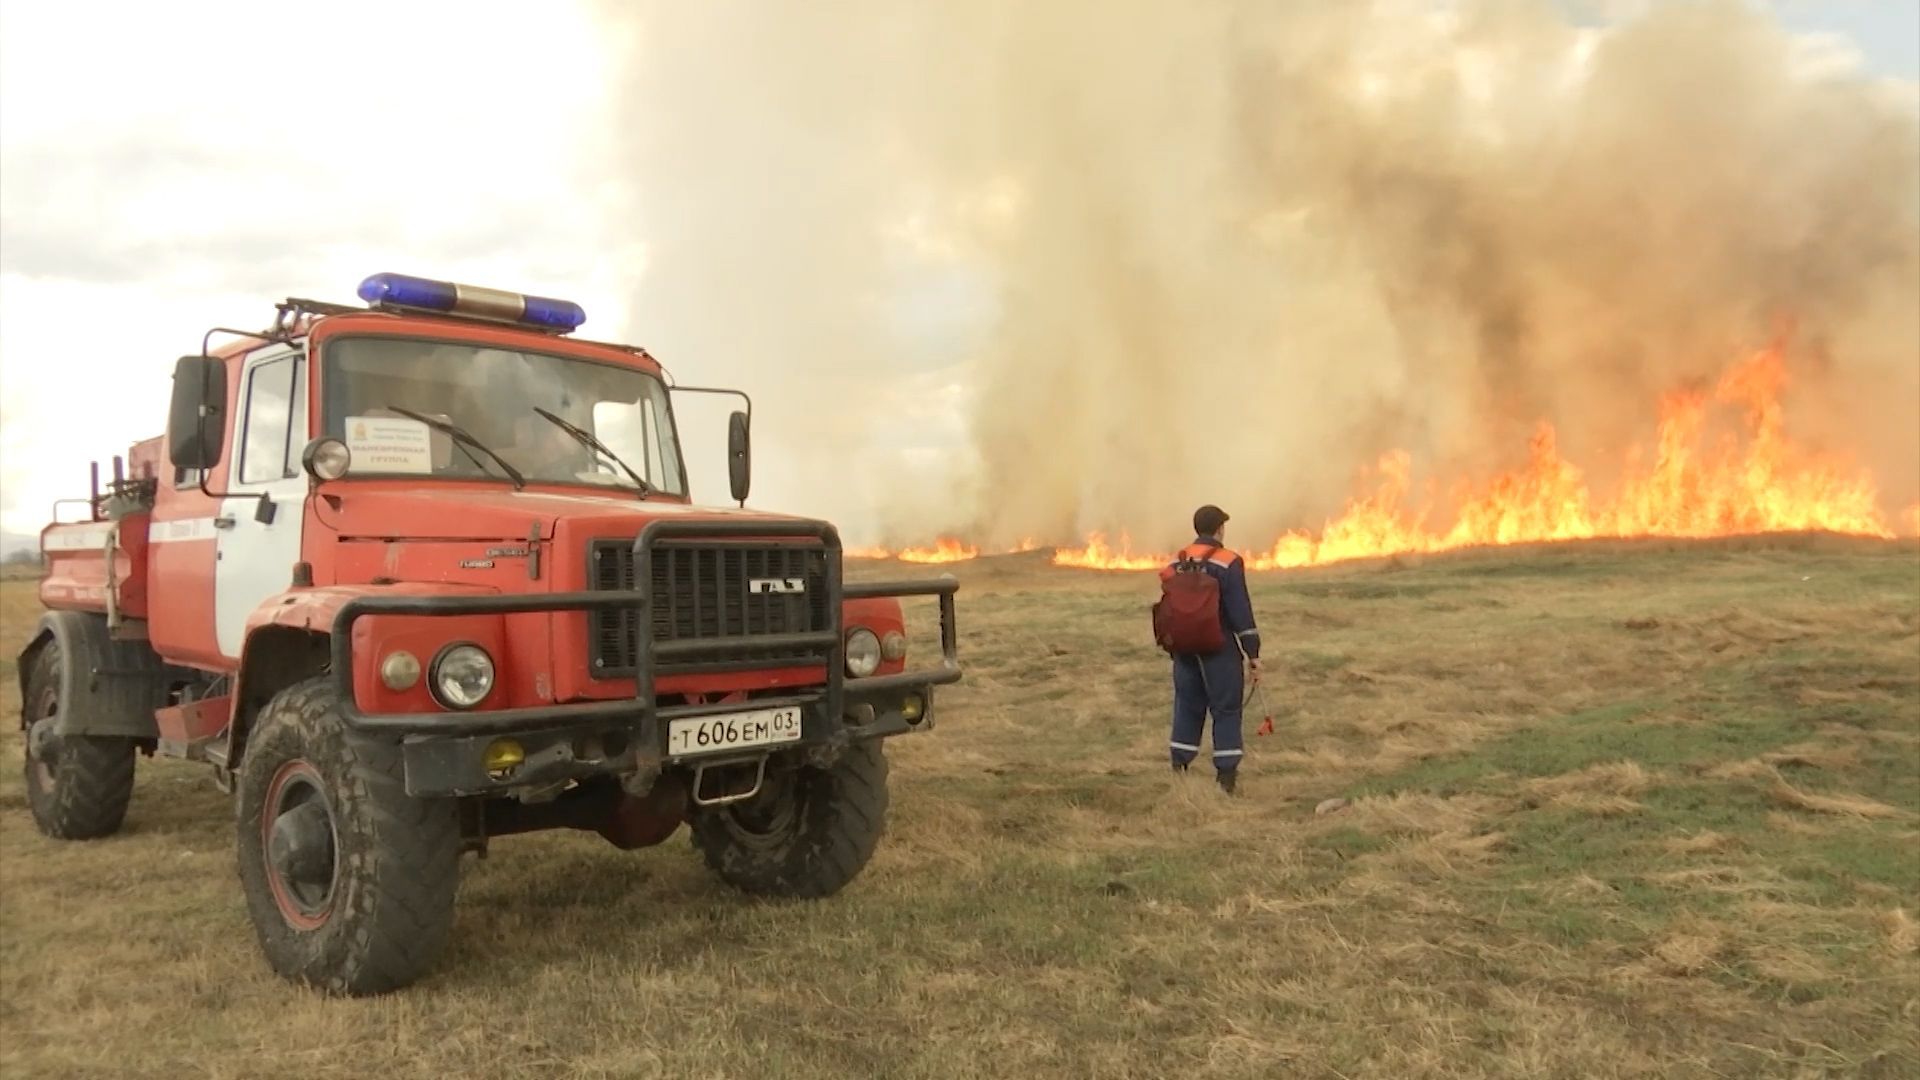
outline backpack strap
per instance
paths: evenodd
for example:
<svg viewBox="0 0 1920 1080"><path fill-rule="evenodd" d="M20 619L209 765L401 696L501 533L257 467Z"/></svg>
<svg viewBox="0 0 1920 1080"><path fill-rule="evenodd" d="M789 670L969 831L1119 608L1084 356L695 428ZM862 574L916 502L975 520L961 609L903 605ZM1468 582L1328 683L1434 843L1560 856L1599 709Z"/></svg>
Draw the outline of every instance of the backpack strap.
<svg viewBox="0 0 1920 1080"><path fill-rule="evenodd" d="M1190 572L1204 569L1207 559L1191 550L1196 547L1202 547L1209 553L1221 550L1223 546L1216 542L1207 542L1197 541L1180 550L1176 556L1171 567L1174 572Z"/></svg>
<svg viewBox="0 0 1920 1080"><path fill-rule="evenodd" d="M1201 554L1195 553L1192 549L1196 547L1204 548L1207 553L1220 550L1223 546L1218 543L1197 541L1181 551L1178 561L1184 564L1198 564L1206 561Z"/></svg>

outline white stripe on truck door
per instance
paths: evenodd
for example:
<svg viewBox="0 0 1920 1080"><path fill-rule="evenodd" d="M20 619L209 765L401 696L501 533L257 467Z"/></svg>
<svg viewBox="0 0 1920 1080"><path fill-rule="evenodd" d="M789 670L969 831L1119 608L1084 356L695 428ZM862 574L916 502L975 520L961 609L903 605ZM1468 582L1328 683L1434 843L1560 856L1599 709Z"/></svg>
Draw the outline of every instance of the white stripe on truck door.
<svg viewBox="0 0 1920 1080"><path fill-rule="evenodd" d="M217 535L213 517L151 522L147 540L152 544L214 539Z"/></svg>

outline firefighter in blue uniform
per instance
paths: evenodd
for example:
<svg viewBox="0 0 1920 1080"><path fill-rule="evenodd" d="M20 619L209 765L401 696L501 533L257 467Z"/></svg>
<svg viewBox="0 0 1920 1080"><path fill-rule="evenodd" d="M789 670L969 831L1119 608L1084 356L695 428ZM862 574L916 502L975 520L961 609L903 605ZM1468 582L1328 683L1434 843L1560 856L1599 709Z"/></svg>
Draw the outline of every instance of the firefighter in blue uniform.
<svg viewBox="0 0 1920 1080"><path fill-rule="evenodd" d="M1184 773L1199 752L1201 734L1207 718L1211 713L1213 761L1219 785L1230 794L1235 791L1237 772L1242 756L1242 696L1249 677L1256 686L1260 678L1260 637L1256 627L1242 558L1222 545L1222 534L1229 515L1211 504L1197 509L1192 520L1196 538L1161 575L1170 575L1181 558L1194 558L1218 581L1224 645L1212 654L1173 656L1173 710L1170 749L1172 768Z"/></svg>

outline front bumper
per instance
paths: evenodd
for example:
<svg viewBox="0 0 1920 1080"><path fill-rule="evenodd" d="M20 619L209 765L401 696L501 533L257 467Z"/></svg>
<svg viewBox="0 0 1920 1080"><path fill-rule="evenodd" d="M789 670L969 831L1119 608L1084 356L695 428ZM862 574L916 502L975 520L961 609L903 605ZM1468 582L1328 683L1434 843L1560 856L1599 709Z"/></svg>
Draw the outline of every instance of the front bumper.
<svg viewBox="0 0 1920 1080"><path fill-rule="evenodd" d="M828 628L807 633L752 636L753 644L819 648L826 652L826 684L747 702L660 705L653 690L654 671L662 662L726 658L744 639L726 636L674 641L654 640L651 595L643 589L499 596L355 598L342 606L331 627L331 665L343 721L352 730L402 740L408 791L417 796L481 794L606 773L656 775L669 765L755 757L771 749L829 758L854 741L892 736L933 726L932 687L960 680L954 598L959 583L950 576L918 581L843 583L838 532L827 522L692 522L664 519L648 523L634 541L635 581L647 583L657 540L806 538L821 542L827 551ZM638 629L637 693L633 699L458 712L369 714L355 702L352 627L358 619L373 615L445 616L632 609ZM845 599L938 596L942 658L936 669L850 680L844 672L842 610ZM668 725L674 720L785 706L802 709L802 739L755 750L674 757L667 752ZM481 758L488 743L502 736L513 736L526 750L526 760L507 777L489 777ZM910 694L924 702L921 718L909 723L900 709Z"/></svg>
<svg viewBox="0 0 1920 1080"><path fill-rule="evenodd" d="M665 753L639 720L564 728L544 727L502 734L470 735L409 735L402 740L406 790L416 797L485 795L535 789L594 777L639 778L642 786L670 766L718 766L751 761L767 753L798 753L824 765L854 742L928 730L934 726L931 686L916 691L925 705L918 719L907 722L897 701L906 691L876 699L850 692L845 699L850 713L835 723L820 704L803 707L801 740L726 751L676 756ZM485 762L486 748L502 737L510 737L524 749L524 761L509 774L490 775ZM759 699L750 704L733 704L728 711L762 707ZM664 739L665 722L657 728Z"/></svg>

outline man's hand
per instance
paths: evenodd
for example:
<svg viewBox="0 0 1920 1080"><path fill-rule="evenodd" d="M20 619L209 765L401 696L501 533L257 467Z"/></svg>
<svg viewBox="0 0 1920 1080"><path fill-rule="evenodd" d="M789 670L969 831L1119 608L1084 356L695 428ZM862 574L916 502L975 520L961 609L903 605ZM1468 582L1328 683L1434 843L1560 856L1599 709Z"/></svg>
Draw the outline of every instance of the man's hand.
<svg viewBox="0 0 1920 1080"><path fill-rule="evenodd" d="M1257 657L1249 659L1250 683L1254 686L1258 686L1261 681L1261 660Z"/></svg>

